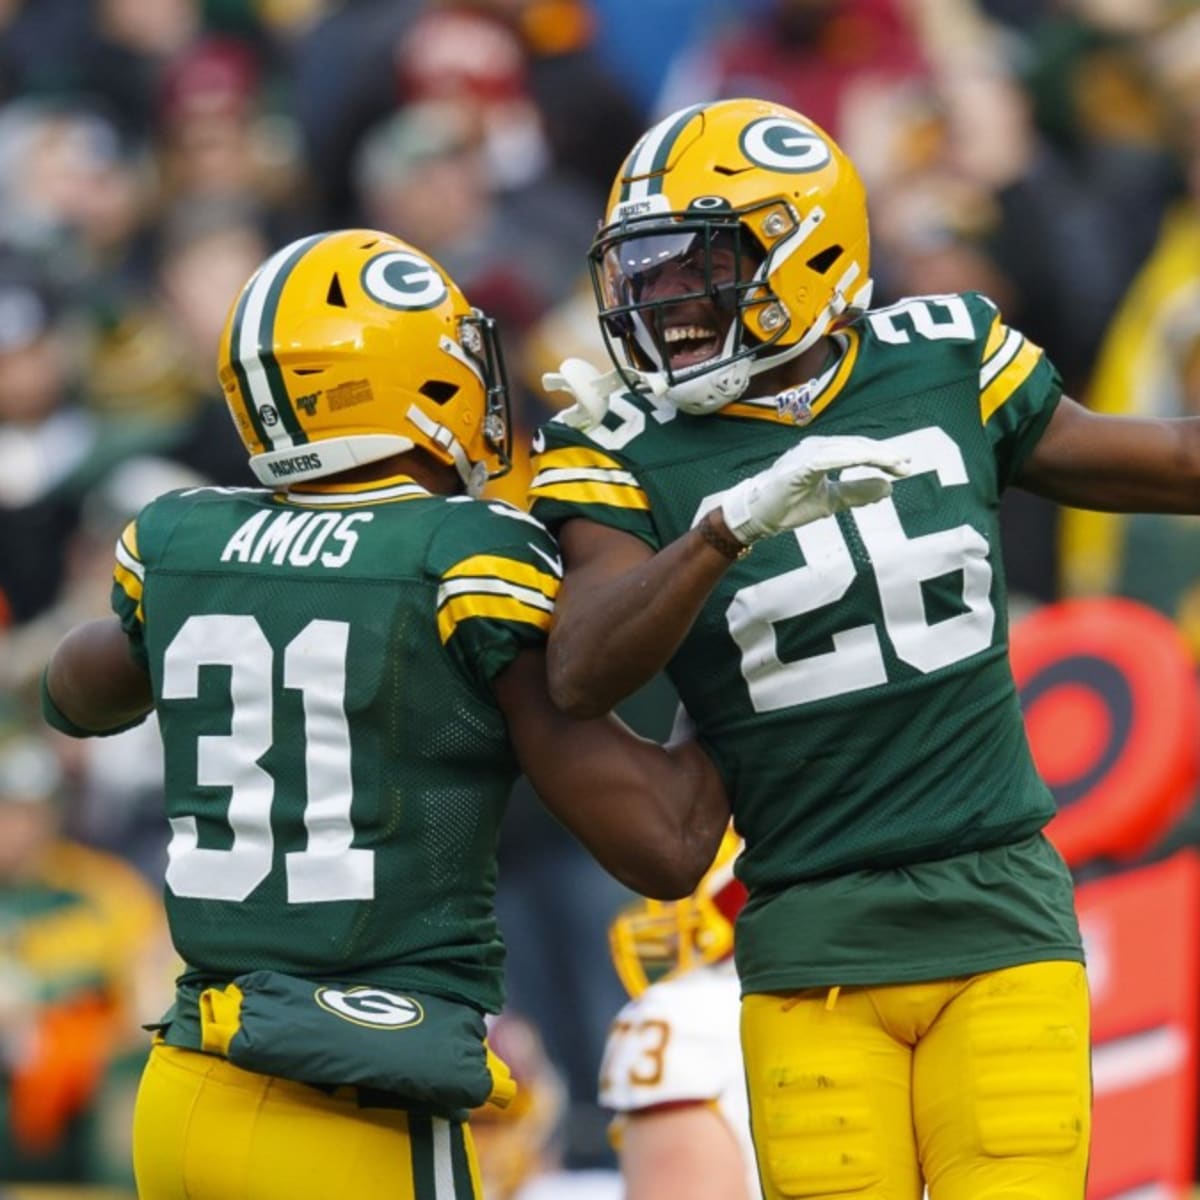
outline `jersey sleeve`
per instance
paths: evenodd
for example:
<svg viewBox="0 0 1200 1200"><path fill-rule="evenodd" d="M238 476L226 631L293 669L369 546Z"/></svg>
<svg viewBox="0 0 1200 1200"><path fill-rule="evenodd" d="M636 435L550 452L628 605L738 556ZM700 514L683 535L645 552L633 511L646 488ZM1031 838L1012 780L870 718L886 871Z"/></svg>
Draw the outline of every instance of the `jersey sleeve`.
<svg viewBox="0 0 1200 1200"><path fill-rule="evenodd" d="M437 579L437 629L440 642L459 670L490 692L491 681L523 650L545 644L562 575L557 545L538 521L508 503L471 501L460 507L454 520L432 541L428 566Z"/></svg>
<svg viewBox="0 0 1200 1200"><path fill-rule="evenodd" d="M1005 487L1011 482L1045 430L1062 396L1062 382L1058 372L1040 347L1006 324L995 306L983 296L969 296L977 326L983 329L979 368L979 395L980 417L998 462L1000 484Z"/></svg>
<svg viewBox="0 0 1200 1200"><path fill-rule="evenodd" d="M739 1043L738 988L735 975L701 981L693 974L656 984L625 1006L611 1027L604 1054L598 1098L601 1105L623 1115L670 1104L716 1102L732 1087L742 1087L743 1069Z"/></svg>
<svg viewBox="0 0 1200 1200"><path fill-rule="evenodd" d="M146 569L140 544L139 524L147 514L144 509L141 514L127 525L118 538L115 548L115 561L111 594L111 607L118 617L129 640L132 654L136 661L148 671L149 665L144 632L144 590Z"/></svg>
<svg viewBox="0 0 1200 1200"><path fill-rule="evenodd" d="M586 434L555 420L542 426L534 436L532 462L533 475L528 492L530 511L554 533L569 519L580 517L633 534L656 550L660 548L660 540L650 514L650 501L631 465L614 451L603 447Z"/></svg>

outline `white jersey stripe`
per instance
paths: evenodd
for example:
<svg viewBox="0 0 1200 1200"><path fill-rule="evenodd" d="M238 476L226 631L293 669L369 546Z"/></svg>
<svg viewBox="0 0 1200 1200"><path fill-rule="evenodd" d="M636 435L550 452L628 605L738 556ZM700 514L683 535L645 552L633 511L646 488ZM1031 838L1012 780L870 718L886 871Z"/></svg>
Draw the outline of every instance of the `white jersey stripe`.
<svg viewBox="0 0 1200 1200"><path fill-rule="evenodd" d="M439 587L437 597L438 608L454 595L487 593L507 596L523 604L549 612L554 611L554 601L539 591L516 584L509 581L493 577L471 576L444 581Z"/></svg>
<svg viewBox="0 0 1200 1200"><path fill-rule="evenodd" d="M980 391L985 390L988 385L1013 359L1019 351L1024 338L1018 331L1010 329L1004 341L996 352L980 370Z"/></svg>
<svg viewBox="0 0 1200 1200"><path fill-rule="evenodd" d="M117 540L115 555L119 563L144 583L145 573L144 565L130 554L122 541Z"/></svg>
<svg viewBox="0 0 1200 1200"><path fill-rule="evenodd" d="M427 490L416 484L400 484L382 488L353 492L323 493L301 493L294 491L288 492L287 499L290 504L313 507L346 505L408 497L425 496L431 495Z"/></svg>
<svg viewBox="0 0 1200 1200"><path fill-rule="evenodd" d="M543 469L536 474L530 486L535 487L557 483L595 481L634 486L638 486L638 481L632 473L625 471L600 468L563 467Z"/></svg>
<svg viewBox="0 0 1200 1200"><path fill-rule="evenodd" d="M435 1200L456 1200L451 1147L451 1131L449 1121L443 1118L433 1117L431 1121L433 1156Z"/></svg>

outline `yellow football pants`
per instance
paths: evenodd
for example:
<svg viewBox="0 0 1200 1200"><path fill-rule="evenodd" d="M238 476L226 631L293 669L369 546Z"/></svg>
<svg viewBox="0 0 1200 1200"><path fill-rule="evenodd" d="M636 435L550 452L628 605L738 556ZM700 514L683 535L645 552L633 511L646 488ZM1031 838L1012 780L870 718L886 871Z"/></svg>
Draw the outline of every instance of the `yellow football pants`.
<svg viewBox="0 0 1200 1200"><path fill-rule="evenodd" d="M931 1200L1083 1200L1090 1132L1089 1006L1085 970L1077 963L1045 961L960 979L920 984L749 995L743 999L741 1025L755 1146L766 1200L845 1200L919 1200L925 1183Z"/></svg>
<svg viewBox="0 0 1200 1200"><path fill-rule="evenodd" d="M328 1200L335 1197L386 1197L390 1200L480 1200L479 1174L469 1131L465 1125L384 1108L359 1108L351 1088L329 1095L308 1086L245 1071L217 1057L160 1045L153 1049L140 1085L134 1117L134 1164L140 1200Z"/></svg>

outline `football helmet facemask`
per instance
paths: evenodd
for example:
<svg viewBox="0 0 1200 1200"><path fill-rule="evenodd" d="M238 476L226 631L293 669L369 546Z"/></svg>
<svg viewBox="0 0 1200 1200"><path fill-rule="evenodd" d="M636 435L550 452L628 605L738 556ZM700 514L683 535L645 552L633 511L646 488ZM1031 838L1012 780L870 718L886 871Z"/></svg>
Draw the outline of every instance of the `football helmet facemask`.
<svg viewBox="0 0 1200 1200"><path fill-rule="evenodd" d="M746 900L746 888L733 875L733 864L744 842L731 828L726 831L713 862L691 896L678 901L640 900L620 911L610 927L610 948L617 973L631 998L640 995L651 984L724 959L733 952L735 918Z"/></svg>
<svg viewBox="0 0 1200 1200"><path fill-rule="evenodd" d="M424 253L391 235L371 230L346 230L299 239L268 258L245 285L230 311L220 345L218 371L225 397L257 478L266 485L285 487L417 448L456 469L469 493L476 496L488 479L504 474L510 467L510 424L506 374L494 321L470 306L450 277Z"/></svg>
<svg viewBox="0 0 1200 1200"><path fill-rule="evenodd" d="M591 247L589 261L609 355L632 389L654 380L676 406L692 413L713 412L744 394L752 376L788 362L868 306L871 292L866 195L855 167L830 137L799 113L771 102L736 99L682 108L647 131L624 162L610 194L607 216Z"/></svg>

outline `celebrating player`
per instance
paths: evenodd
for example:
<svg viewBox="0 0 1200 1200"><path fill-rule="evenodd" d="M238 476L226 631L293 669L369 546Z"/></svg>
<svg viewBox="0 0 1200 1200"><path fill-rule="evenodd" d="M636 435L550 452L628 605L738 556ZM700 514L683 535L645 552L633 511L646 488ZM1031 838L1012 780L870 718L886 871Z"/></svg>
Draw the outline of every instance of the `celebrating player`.
<svg viewBox="0 0 1200 1200"><path fill-rule="evenodd" d="M726 780L745 849L737 869L750 894L736 931L743 1043L757 1156L766 1195L916 1200L926 1179L933 1200L1076 1200L1083 1193L1090 1130L1087 990L1069 872L1041 831L1055 809L1028 751L1010 668L997 510L1002 491L1013 483L1064 503L1104 509L1200 512L1200 421L1124 420L1093 415L1065 396L1049 360L979 294L921 296L871 311L866 198L853 165L825 133L796 112L756 100L732 100L680 110L645 133L621 168L589 259L615 371L604 375L573 359L551 383L572 390L577 404L538 434L532 509L558 535L567 568L547 653L552 696L575 715L599 713L665 667Z"/></svg>
<svg viewBox="0 0 1200 1200"><path fill-rule="evenodd" d="M220 1200L385 1195L403 1200L479 1197L466 1113L487 1098L502 1103L513 1090L503 1064L485 1051L483 1014L501 1008L502 947L493 910L497 825L519 767L550 807L615 874L640 891L680 896L713 856L729 817L719 775L694 742L663 750L608 720L571 721L552 707L545 689L544 645L561 573L555 542L523 511L473 498L508 462L507 393L494 327L426 255L383 233L353 230L301 239L268 259L244 287L230 314L220 350L220 381L262 489L195 488L167 494L148 505L119 539L111 619L78 627L56 649L45 677L44 707L50 723L75 736L112 733L156 709L163 736L170 840L165 899L175 945L187 966L143 1077L135 1118L135 1168L143 1200Z"/></svg>

